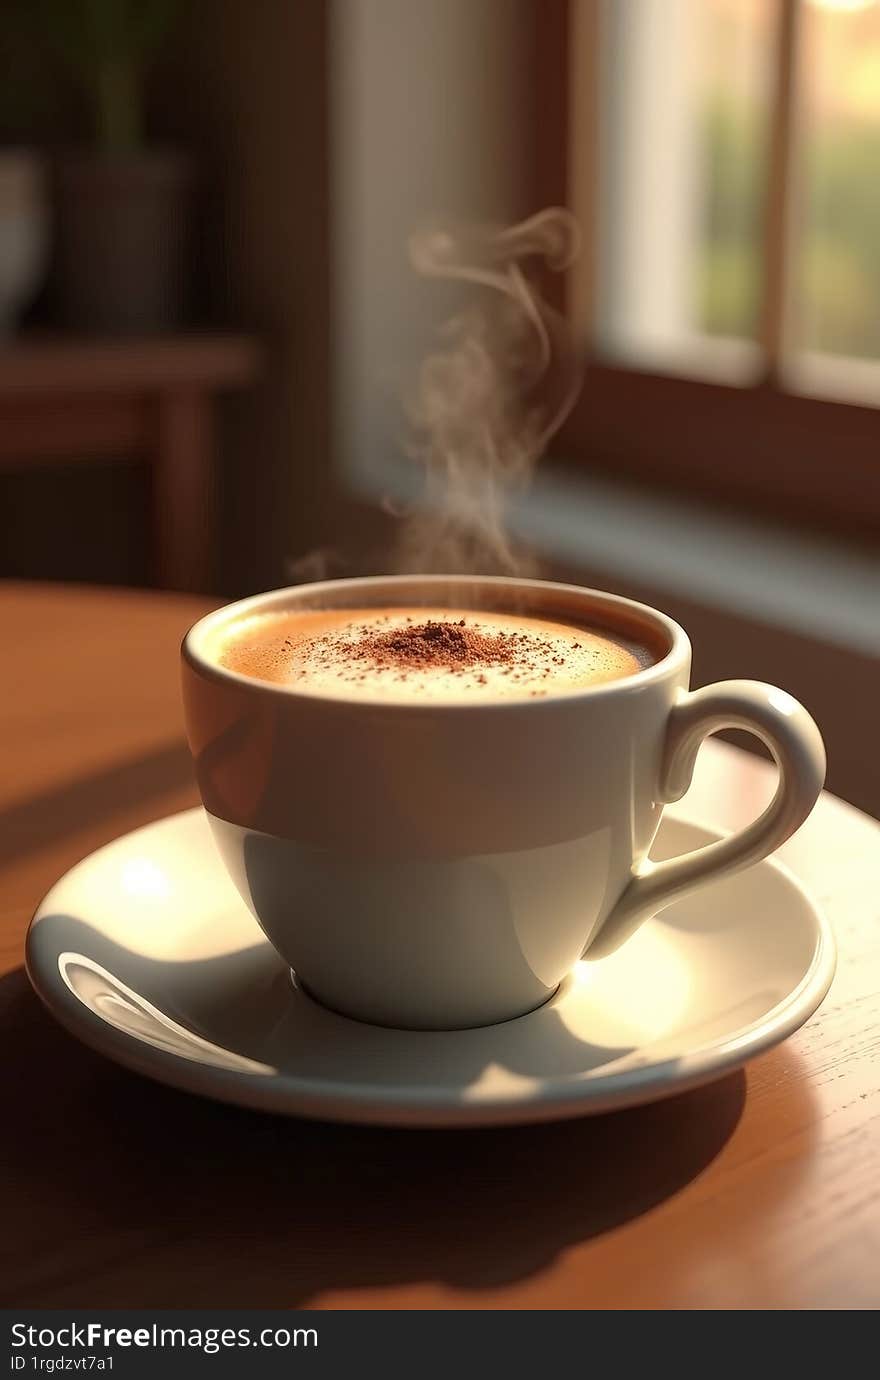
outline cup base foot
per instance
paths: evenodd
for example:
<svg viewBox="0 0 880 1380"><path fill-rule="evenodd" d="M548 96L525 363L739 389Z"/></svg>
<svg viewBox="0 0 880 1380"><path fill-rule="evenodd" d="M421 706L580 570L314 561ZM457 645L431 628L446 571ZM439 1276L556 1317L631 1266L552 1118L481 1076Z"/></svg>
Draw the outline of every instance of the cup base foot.
<svg viewBox="0 0 880 1380"><path fill-rule="evenodd" d="M418 1024L371 1019L351 1013L321 998L296 973L291 967L288 971L291 985L295 990L303 994L311 1001L336 1015L370 1026L388 1029L438 1033L462 1030L483 1029L521 1019L540 1009L555 998L561 989L559 984L540 1001L523 1011L500 1020L479 1021L461 1025L454 1025L430 1023Z"/></svg>

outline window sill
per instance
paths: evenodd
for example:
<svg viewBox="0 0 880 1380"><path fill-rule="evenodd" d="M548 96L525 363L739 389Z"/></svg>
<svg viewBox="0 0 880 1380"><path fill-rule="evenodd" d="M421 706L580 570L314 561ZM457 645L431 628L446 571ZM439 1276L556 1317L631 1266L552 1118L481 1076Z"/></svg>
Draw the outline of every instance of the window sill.
<svg viewBox="0 0 880 1380"><path fill-rule="evenodd" d="M870 656L880 654L880 556L855 547L843 538L787 528L755 517L732 514L616 482L604 476L543 475L517 507L512 520L518 534L549 556L608 572L608 576L683 595L702 603Z"/></svg>
<svg viewBox="0 0 880 1380"><path fill-rule="evenodd" d="M612 585L616 580L676 595L848 650L872 656L880 656L880 556L853 546L840 537L802 532L750 516L730 514L595 475L568 475L559 471L541 474L528 494L516 502L510 513L510 529L549 560L599 573ZM363 472L349 476L360 496L412 501L414 473L409 466L387 465L381 474Z"/></svg>

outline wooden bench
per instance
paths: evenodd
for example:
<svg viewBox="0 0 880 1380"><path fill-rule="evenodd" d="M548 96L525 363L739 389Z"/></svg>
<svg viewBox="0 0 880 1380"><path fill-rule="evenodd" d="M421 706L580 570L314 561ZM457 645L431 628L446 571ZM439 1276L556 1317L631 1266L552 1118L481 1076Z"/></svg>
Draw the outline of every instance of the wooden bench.
<svg viewBox="0 0 880 1380"><path fill-rule="evenodd" d="M214 541L213 475L215 454L213 403L217 393L244 388L258 376L261 352L255 340L239 335L194 334L168 338L105 341L52 337L20 340L0 347L0 470L35 464L86 463L98 460L146 460L152 467L152 561L154 582L161 588L200 592L210 588Z"/></svg>

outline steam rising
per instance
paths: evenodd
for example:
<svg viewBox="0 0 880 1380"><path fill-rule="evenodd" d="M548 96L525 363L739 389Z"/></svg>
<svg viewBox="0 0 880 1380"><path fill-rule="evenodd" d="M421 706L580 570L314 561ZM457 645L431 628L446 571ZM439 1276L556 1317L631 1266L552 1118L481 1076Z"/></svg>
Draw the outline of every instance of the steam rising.
<svg viewBox="0 0 880 1380"><path fill-rule="evenodd" d="M407 518L401 537L398 566L406 572L522 573L528 562L515 550L504 524L510 498L527 488L539 457L572 408L580 388L580 376L566 320L546 303L522 267L526 260L540 258L553 270L563 271L576 257L579 241L577 222L563 209L548 209L516 225L500 230L432 230L413 235L409 245L411 264L424 277L467 282L489 290L484 300L442 327L442 347L423 360L411 413L416 439L411 452L426 468L425 508Z"/></svg>

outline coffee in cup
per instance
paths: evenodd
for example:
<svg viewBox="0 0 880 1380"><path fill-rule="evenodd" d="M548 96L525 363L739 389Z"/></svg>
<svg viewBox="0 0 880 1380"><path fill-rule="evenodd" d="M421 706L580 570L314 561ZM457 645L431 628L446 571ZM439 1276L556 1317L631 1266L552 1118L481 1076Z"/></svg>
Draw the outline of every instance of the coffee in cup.
<svg viewBox="0 0 880 1380"><path fill-rule="evenodd" d="M428 699L443 702L539 697L577 691L635 674L657 661L661 651L607 629L522 615L457 608L406 606L378 610L374 608L293 611L252 615L225 629L215 651L219 665L250 677L309 693L390 701Z"/></svg>

